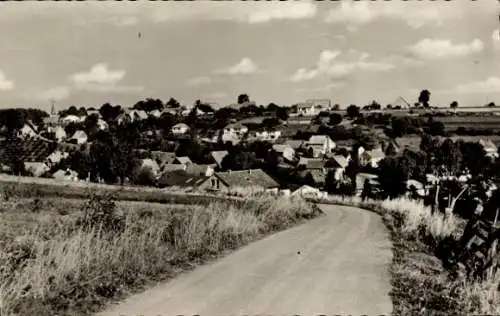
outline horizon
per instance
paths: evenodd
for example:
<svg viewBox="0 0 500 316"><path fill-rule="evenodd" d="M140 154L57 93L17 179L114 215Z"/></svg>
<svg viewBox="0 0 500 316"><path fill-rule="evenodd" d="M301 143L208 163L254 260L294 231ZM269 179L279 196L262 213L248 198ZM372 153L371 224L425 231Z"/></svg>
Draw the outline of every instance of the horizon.
<svg viewBox="0 0 500 316"><path fill-rule="evenodd" d="M431 91L430 105L445 108L453 101L458 101L460 107L482 107L490 102L500 103L500 25L498 19L500 1L491 0L479 2L328 2L197 2L193 3L171 2L4 2L0 4L0 98L1 108L36 108L49 112L53 100L58 112L71 106L99 108L104 103L129 107L146 98L160 99L165 102L172 97L188 107L197 99L218 103L220 108L235 103L238 94L247 94L257 105L273 103L286 107L311 99L327 99L344 109L351 104L362 107L375 100L384 107L401 96L413 105L422 89ZM464 18L474 23L463 23Z"/></svg>

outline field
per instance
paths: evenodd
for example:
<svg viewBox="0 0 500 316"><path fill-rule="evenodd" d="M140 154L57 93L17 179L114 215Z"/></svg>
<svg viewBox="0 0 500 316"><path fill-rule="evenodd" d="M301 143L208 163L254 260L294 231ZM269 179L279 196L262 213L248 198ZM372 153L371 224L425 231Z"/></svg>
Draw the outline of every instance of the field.
<svg viewBox="0 0 500 316"><path fill-rule="evenodd" d="M469 129L491 129L495 131L500 131L500 116L482 116L472 115L470 116L454 116L434 117L434 120L442 122L445 126L445 130L454 131L458 128L461 127Z"/></svg>
<svg viewBox="0 0 500 316"><path fill-rule="evenodd" d="M422 137L415 135L407 135L397 139L398 143L404 148L407 148L415 150L419 150L420 142ZM496 146L500 146L500 135L493 135L489 136L454 136L448 137L455 141L461 139L465 141L474 142L479 142L480 139L487 140L491 140Z"/></svg>
<svg viewBox="0 0 500 316"><path fill-rule="evenodd" d="M321 214L318 209L300 199L262 197L244 201L237 205L228 200L195 205L158 204L142 202L116 201L102 191L99 195L93 194L84 199L50 198L29 198L12 195L5 201L0 202L0 315L87 315L97 311L110 302L119 299L153 284L157 281L165 280L207 261L227 253L238 247L276 231L284 229Z"/></svg>

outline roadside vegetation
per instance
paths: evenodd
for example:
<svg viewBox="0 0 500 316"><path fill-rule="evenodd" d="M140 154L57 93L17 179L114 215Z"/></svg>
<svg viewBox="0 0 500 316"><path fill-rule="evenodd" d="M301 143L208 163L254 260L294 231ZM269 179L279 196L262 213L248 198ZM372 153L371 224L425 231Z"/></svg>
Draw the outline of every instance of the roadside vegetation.
<svg viewBox="0 0 500 316"><path fill-rule="evenodd" d="M359 198L353 197L330 196L324 203L338 204L358 207L374 211L381 215L390 232L393 245L393 259L391 263L393 315L415 315L419 314L434 315L443 315L500 314L500 298L497 287L499 279L488 282L474 282L467 280L459 273L448 268L444 262L446 258L450 253L450 249L456 246L465 226L465 220L453 215L445 219L441 213L431 214L430 208L419 202L405 198L389 199L381 201L368 200L364 202Z"/></svg>
<svg viewBox="0 0 500 316"><path fill-rule="evenodd" d="M243 245L321 214L319 210L301 199L258 197L237 206L230 202L213 202L207 205L167 205L125 202L118 202L109 194L93 194L85 200L21 198L14 196L0 203L0 315L87 315L99 310L107 303L124 297L146 287L153 282L165 280L206 261L221 256Z"/></svg>

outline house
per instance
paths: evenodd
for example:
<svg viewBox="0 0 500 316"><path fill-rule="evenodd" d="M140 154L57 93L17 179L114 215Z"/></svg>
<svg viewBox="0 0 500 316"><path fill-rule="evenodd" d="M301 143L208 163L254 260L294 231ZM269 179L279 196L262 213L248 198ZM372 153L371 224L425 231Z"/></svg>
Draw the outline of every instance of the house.
<svg viewBox="0 0 500 316"><path fill-rule="evenodd" d="M132 120L132 121L143 120L147 119L148 117L147 113L143 110L131 110L128 114Z"/></svg>
<svg viewBox="0 0 500 316"><path fill-rule="evenodd" d="M81 117L74 115L68 115L62 118L61 117L61 122L63 125L67 125L73 123L81 123L82 121Z"/></svg>
<svg viewBox="0 0 500 316"><path fill-rule="evenodd" d="M24 162L24 167L27 173L34 177L40 177L50 170L50 168L45 163L41 162Z"/></svg>
<svg viewBox="0 0 500 316"><path fill-rule="evenodd" d="M181 157L176 157L175 161L174 160L174 164L175 162L181 164L186 165L192 164L192 162L189 157L185 156Z"/></svg>
<svg viewBox="0 0 500 316"><path fill-rule="evenodd" d="M105 130L109 128L109 126L107 122L100 118L97 121L97 126L99 130Z"/></svg>
<svg viewBox="0 0 500 316"><path fill-rule="evenodd" d="M184 165L186 166L184 170L185 170L187 174L194 176L204 176L208 177L212 175L213 175L214 171L215 164L210 165L206 164L201 164L191 163L193 164Z"/></svg>
<svg viewBox="0 0 500 316"><path fill-rule="evenodd" d="M486 156L492 158L498 158L498 149L495 145L491 140L487 140L481 139L479 142L483 147L486 153Z"/></svg>
<svg viewBox="0 0 500 316"><path fill-rule="evenodd" d="M222 142L227 143L225 142L230 142L234 144L236 144L240 142L243 137L248 132L248 128L245 126L239 123L234 123L228 125L224 128L221 136Z"/></svg>
<svg viewBox="0 0 500 316"><path fill-rule="evenodd" d="M210 152L210 155L215 163L216 163L218 167L221 167L222 162L225 156L226 156L229 154L228 151L224 150L225 151L214 151Z"/></svg>
<svg viewBox="0 0 500 316"><path fill-rule="evenodd" d="M177 186L184 187L187 181L194 177L193 176L189 174L184 170L175 170L173 171L165 172L160 175L158 181L158 186L162 188L164 187Z"/></svg>
<svg viewBox="0 0 500 316"><path fill-rule="evenodd" d="M303 103L298 104L297 107L297 112L299 115L308 116L315 116L322 112L326 111L330 111L332 107L331 104L331 100L327 99L310 99Z"/></svg>
<svg viewBox="0 0 500 316"><path fill-rule="evenodd" d="M139 172L143 172L149 169L153 177L153 178L157 178L160 172L160 167L156 161L152 159L148 158L144 159L142 159L137 171Z"/></svg>
<svg viewBox="0 0 500 316"><path fill-rule="evenodd" d="M291 140L286 140L284 143L284 145L290 146L292 149L296 150L300 148L304 145L304 141L302 140L293 140L289 139Z"/></svg>
<svg viewBox="0 0 500 316"><path fill-rule="evenodd" d="M378 167L378 163L385 158L385 154L381 148L378 148L373 150L363 151L362 153L359 157L360 165L365 166L371 166L372 168L376 168Z"/></svg>
<svg viewBox="0 0 500 316"><path fill-rule="evenodd" d="M160 118L162 114L162 112L160 110L156 109L154 110L150 112L149 111L149 115L153 117Z"/></svg>
<svg viewBox="0 0 500 316"><path fill-rule="evenodd" d="M256 131L252 133L252 137L261 141L266 141L273 142L277 140L281 135L281 131L279 130L259 130L261 131Z"/></svg>
<svg viewBox="0 0 500 316"><path fill-rule="evenodd" d="M73 140L75 140L77 144L83 144L87 142L88 138L87 134L82 130L77 130L70 139Z"/></svg>
<svg viewBox="0 0 500 316"><path fill-rule="evenodd" d="M171 164L175 161L176 157L175 153L173 152L153 151L151 151L151 158L155 160L158 164L161 167L165 165L166 164Z"/></svg>
<svg viewBox="0 0 500 316"><path fill-rule="evenodd" d="M172 134L177 135L182 135L186 134L189 130L190 128L187 124L183 123L179 123L175 125L171 128L171 130Z"/></svg>
<svg viewBox="0 0 500 316"><path fill-rule="evenodd" d="M308 150L312 150L314 158L315 157L319 157L320 155L324 155L328 153L331 153L334 148L335 150L336 143L331 140L329 136L325 135L312 135L308 141L306 147L307 145Z"/></svg>
<svg viewBox="0 0 500 316"><path fill-rule="evenodd" d="M53 133L55 137L55 138L58 142L62 142L67 136L67 134L65 130L62 126L58 125L59 126L52 127L48 127L47 130L49 133Z"/></svg>
<svg viewBox="0 0 500 316"><path fill-rule="evenodd" d="M281 154L283 158L289 161L293 161L295 157L295 151L291 146L284 144L274 144L273 147L272 147L275 152Z"/></svg>
<svg viewBox="0 0 500 316"><path fill-rule="evenodd" d="M255 169L251 170L232 171L224 172L215 172L212 176L208 177L198 185L198 190L221 191L228 191L240 188L258 189L263 191L272 192L277 192L279 189L279 184L271 177L262 170L260 169Z"/></svg>
<svg viewBox="0 0 500 316"><path fill-rule="evenodd" d="M59 115L55 114L50 114L48 117L44 117L43 120L44 125L47 126L55 126L59 124L60 120L60 119Z"/></svg>
<svg viewBox="0 0 500 316"><path fill-rule="evenodd" d="M299 196L305 198L325 198L327 197L327 193L308 185L304 185L299 188L291 193L291 196Z"/></svg>
<svg viewBox="0 0 500 316"><path fill-rule="evenodd" d="M187 167L187 165L183 164L179 164L167 163L160 166L161 172L162 173L175 171L180 170L186 171Z"/></svg>
<svg viewBox="0 0 500 316"><path fill-rule="evenodd" d="M334 171L334 177L336 181L340 181L344 177L345 171L349 163L349 160L345 157L341 155L334 155L326 164L326 169L330 171Z"/></svg>
<svg viewBox="0 0 500 316"><path fill-rule="evenodd" d="M396 108L407 109L411 107L409 102L404 98L400 96L395 101L391 103L392 108Z"/></svg>
<svg viewBox="0 0 500 316"><path fill-rule="evenodd" d="M59 169L59 170L55 172L51 177L59 181L78 181L78 173L72 170L68 169L67 170Z"/></svg>
<svg viewBox="0 0 500 316"><path fill-rule="evenodd" d="M28 123L25 123L22 128L20 128L17 132L17 136L22 138L29 137L34 137L38 135L35 128L32 124Z"/></svg>
<svg viewBox="0 0 500 316"><path fill-rule="evenodd" d="M57 164L62 160L68 157L69 155L69 153L68 152L64 152L60 150L57 150L52 153L45 159L45 163L50 167L51 167Z"/></svg>

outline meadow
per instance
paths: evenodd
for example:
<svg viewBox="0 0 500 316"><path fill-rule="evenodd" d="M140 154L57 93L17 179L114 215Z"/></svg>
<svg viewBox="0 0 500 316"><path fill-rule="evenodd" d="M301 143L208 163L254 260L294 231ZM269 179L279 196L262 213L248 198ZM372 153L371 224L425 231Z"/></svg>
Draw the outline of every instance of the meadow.
<svg viewBox="0 0 500 316"><path fill-rule="evenodd" d="M143 202L119 201L109 192L91 193L84 199L55 197L51 198L23 197L12 194L0 201L0 315L89 315L101 309L107 304L177 275L209 260L213 260L241 246L275 232L321 215L320 210L299 198L280 198L264 196L244 200L238 205L231 200L210 202L199 205L162 204Z"/></svg>

